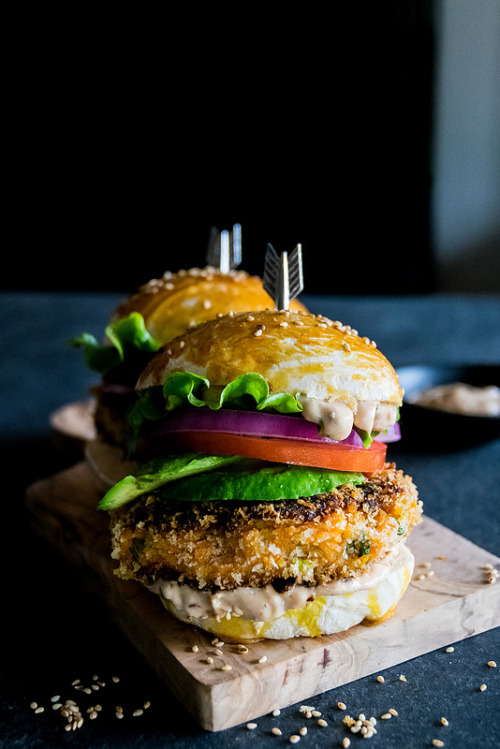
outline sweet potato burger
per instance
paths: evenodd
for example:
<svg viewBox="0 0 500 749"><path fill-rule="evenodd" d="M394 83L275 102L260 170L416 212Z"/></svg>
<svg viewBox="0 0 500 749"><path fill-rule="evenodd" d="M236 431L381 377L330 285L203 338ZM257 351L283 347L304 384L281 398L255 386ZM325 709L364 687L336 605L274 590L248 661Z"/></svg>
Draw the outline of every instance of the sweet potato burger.
<svg viewBox="0 0 500 749"><path fill-rule="evenodd" d="M405 540L421 516L421 503L411 478L387 461L388 442L399 439L398 417L403 395L393 368L374 343L342 323L301 311L268 309L217 317L179 335L151 359L137 381L135 402L127 414L127 438L120 455L132 461L129 465L100 460L99 444L89 458L110 484L98 507L110 515L112 553L120 579L139 581L160 598L171 615L230 641L278 639L336 633L364 621L381 622L393 613L412 576L414 560Z"/></svg>

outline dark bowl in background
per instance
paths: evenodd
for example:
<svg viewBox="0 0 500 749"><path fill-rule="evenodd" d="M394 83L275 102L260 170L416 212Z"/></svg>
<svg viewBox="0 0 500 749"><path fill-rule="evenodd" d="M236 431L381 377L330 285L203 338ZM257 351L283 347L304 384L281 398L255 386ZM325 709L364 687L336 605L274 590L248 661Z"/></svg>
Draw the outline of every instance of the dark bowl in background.
<svg viewBox="0 0 500 749"><path fill-rule="evenodd" d="M404 395L400 419L402 435L402 446L425 449L430 448L444 451L469 447L500 438L500 416L476 416L453 413L415 404L410 401L421 391L431 387L459 382L480 387L495 385L500 387L500 365L487 364L481 365L455 365L424 364L401 367L396 370Z"/></svg>

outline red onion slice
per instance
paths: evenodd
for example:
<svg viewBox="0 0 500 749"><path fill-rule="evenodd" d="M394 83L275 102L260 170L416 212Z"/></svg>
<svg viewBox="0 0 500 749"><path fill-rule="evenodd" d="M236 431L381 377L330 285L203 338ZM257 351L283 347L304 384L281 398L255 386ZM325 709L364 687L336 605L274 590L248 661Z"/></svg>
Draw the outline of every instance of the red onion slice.
<svg viewBox="0 0 500 749"><path fill-rule="evenodd" d="M380 442L386 443L390 443L395 442L401 439L401 432L400 427L398 421L395 424L388 428L385 432L381 432L377 435L376 440Z"/></svg>
<svg viewBox="0 0 500 749"><path fill-rule="evenodd" d="M181 412L171 414L156 425L152 431L150 436L159 437L169 434L201 431L206 432L221 432L273 438L286 438L317 442L336 444L344 444L349 446L362 447L363 443L358 433L353 429L347 438L339 442L318 434L318 425L308 421L301 416L293 416L226 409L215 411L207 409L185 409Z"/></svg>

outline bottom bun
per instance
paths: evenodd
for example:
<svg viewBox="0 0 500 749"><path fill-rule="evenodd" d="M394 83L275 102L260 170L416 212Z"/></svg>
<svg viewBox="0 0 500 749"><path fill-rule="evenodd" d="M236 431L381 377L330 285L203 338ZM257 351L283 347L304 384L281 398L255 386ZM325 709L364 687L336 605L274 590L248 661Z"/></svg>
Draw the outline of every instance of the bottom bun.
<svg viewBox="0 0 500 749"><path fill-rule="evenodd" d="M266 639L280 640L298 637L313 637L345 631L362 622L369 624L378 624L388 619L394 612L411 579L414 567L414 556L403 543L398 551L385 566L383 574L366 573L357 579L335 584L336 592L341 584L349 588L349 592L337 592L328 595L328 585L322 586L320 591L308 587L303 597L307 601L298 608L288 608L281 614L262 621L245 617L244 602L245 590L251 598L256 591L249 589L237 589L239 606L223 616L195 615L188 613L206 609L206 596L210 594L190 590L185 597L183 593L188 586L176 583L164 585L160 584L151 587L159 596L167 611L182 621L218 636L229 642L245 642ZM200 594L200 603L193 603L197 594ZM273 595L280 597L285 595L273 591ZM183 608L182 601L191 602ZM256 606L253 600L249 607Z"/></svg>

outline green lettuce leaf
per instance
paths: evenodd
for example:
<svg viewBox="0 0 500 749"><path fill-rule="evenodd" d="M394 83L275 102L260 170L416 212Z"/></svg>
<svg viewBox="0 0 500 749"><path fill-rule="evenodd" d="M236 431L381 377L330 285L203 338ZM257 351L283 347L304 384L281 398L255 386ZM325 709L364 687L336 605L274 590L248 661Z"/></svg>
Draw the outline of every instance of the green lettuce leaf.
<svg viewBox="0 0 500 749"><path fill-rule="evenodd" d="M259 373L247 373L239 376L223 388L212 387L208 379L189 372L175 372L171 373L162 387L152 387L139 392L136 400L127 413L126 417L132 446L139 435L144 422L161 418L167 413L181 406L189 405L197 407L207 407L213 410L218 410L224 407L239 409L273 410L282 413L298 413L304 409L296 397L288 393L270 393L267 381Z"/></svg>
<svg viewBox="0 0 500 749"><path fill-rule="evenodd" d="M84 333L79 337L71 339L69 343L74 347L83 349L87 366L92 370L104 374L113 369L123 362L128 353L133 350L155 353L160 349L162 344L147 332L143 316L137 312L133 312L128 316L110 323L105 329L105 333L110 343L100 344L92 334Z"/></svg>

